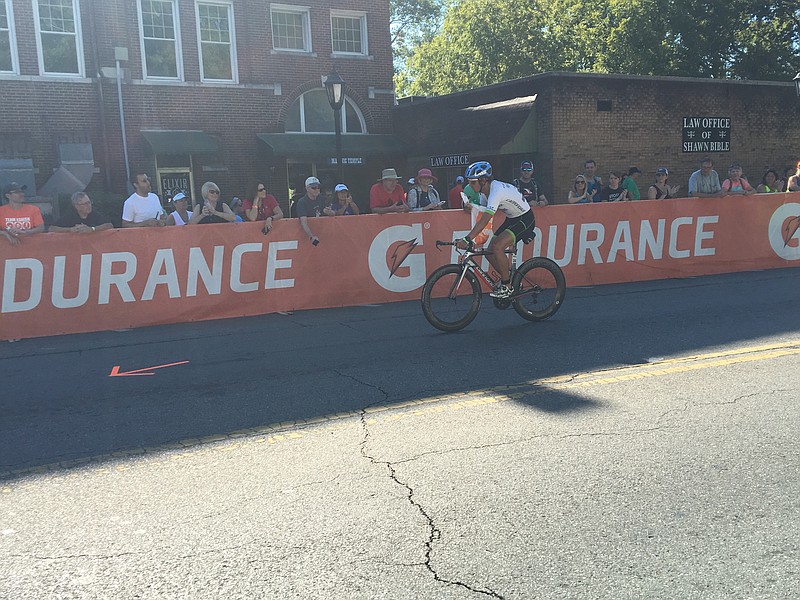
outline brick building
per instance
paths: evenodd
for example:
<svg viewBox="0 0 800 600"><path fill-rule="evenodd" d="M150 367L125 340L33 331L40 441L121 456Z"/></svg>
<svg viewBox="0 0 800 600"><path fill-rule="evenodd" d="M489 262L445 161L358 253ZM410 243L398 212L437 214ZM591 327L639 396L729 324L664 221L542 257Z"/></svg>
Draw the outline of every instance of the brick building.
<svg viewBox="0 0 800 600"><path fill-rule="evenodd" d="M392 135L392 60L388 27L390 3L386 0L285 0L279 3L247 0L0 0L0 182L20 179L29 185L28 195L58 195L81 188L127 194L126 166L118 96L117 58L130 172L149 172L159 194L183 186L197 199L202 182L212 179L223 189L223 197L242 196L252 178L265 178L268 187L286 210L289 182L314 174L330 185L336 180L334 116L323 87L323 79L334 67L346 82L346 99L342 114L345 180L356 190L363 205L370 185L389 161L406 155L402 143Z"/></svg>
<svg viewBox="0 0 800 600"><path fill-rule="evenodd" d="M411 167L430 166L443 179L451 183L469 162L481 159L491 160L498 178L508 180L518 176L519 161L531 158L536 164L535 176L552 202L565 203L574 175L582 171L585 159L595 159L605 182L609 170L627 170L632 164L643 170L638 185L645 195L656 168L665 165L671 173L669 183L680 184L685 195L688 178L705 155L713 157L721 177L726 177L729 163L742 163L745 174L755 186L767 168L783 169L800 159L800 102L789 74L786 83L571 73L547 73L435 98L401 99L393 118L397 133L410 146L409 163Z"/></svg>

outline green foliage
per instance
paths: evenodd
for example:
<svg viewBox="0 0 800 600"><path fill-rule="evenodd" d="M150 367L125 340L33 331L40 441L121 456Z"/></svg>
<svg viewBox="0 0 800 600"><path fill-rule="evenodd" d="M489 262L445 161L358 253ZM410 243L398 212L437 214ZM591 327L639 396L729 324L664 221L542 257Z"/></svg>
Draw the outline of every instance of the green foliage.
<svg viewBox="0 0 800 600"><path fill-rule="evenodd" d="M594 72L789 81L800 69L800 0L775 0L769 5L753 0L521 0L454 0L447 4L440 31L413 49L407 49L401 69L396 78L398 95L439 95L548 71Z"/></svg>

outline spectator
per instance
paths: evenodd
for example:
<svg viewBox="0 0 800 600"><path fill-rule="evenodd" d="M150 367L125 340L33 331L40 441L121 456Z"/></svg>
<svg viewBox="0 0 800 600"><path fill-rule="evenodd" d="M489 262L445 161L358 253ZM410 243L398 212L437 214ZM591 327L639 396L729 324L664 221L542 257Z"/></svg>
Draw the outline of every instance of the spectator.
<svg viewBox="0 0 800 600"><path fill-rule="evenodd" d="M761 184L758 185L757 189L757 193L769 193L782 192L784 189L784 181L778 179L778 172L774 169L770 169L763 175Z"/></svg>
<svg viewBox="0 0 800 600"><path fill-rule="evenodd" d="M787 182L787 186L786 191L791 192L796 191L800 191L800 161L797 162L795 174L788 177Z"/></svg>
<svg viewBox="0 0 800 600"><path fill-rule="evenodd" d="M248 220L244 210L242 200L238 197L233 197L229 203L229 206L234 214L235 218L235 222L247 222Z"/></svg>
<svg viewBox="0 0 800 600"><path fill-rule="evenodd" d="M749 182L742 175L742 169L741 165L735 163L730 165L729 170L729 178L722 182L722 186L723 192L727 195L749 195L755 193L755 190Z"/></svg>
<svg viewBox="0 0 800 600"><path fill-rule="evenodd" d="M268 233L272 228L273 222L284 217L284 215L275 197L267 192L265 184L261 182L256 182L248 188L246 197L243 204L243 210L248 221L264 221L263 232Z"/></svg>
<svg viewBox="0 0 800 600"><path fill-rule="evenodd" d="M584 178L586 182L588 196L592 202L601 202L600 192L603 186L602 178L595 174L597 166L595 160L590 159L585 162L584 169Z"/></svg>
<svg viewBox="0 0 800 600"><path fill-rule="evenodd" d="M8 204L0 207L0 230L12 246L17 246L20 242L19 237L35 233L44 232L45 228L43 218L38 207L26 204L25 190L28 186L12 182L4 187L4 196Z"/></svg>
<svg viewBox="0 0 800 600"><path fill-rule="evenodd" d="M722 195L722 189L717 172L713 169L714 163L710 157L704 157L701 162L701 169L694 172L689 178L688 193L690 197L705 197L718 196Z"/></svg>
<svg viewBox="0 0 800 600"><path fill-rule="evenodd" d="M407 204L412 211L423 211L441 209L443 204L436 189L433 186L437 179L428 168L424 168L419 170L415 179L415 183L409 190L406 199Z"/></svg>
<svg viewBox="0 0 800 600"><path fill-rule="evenodd" d="M135 192L124 201L122 216L122 228L137 227L160 227L165 225L166 219L159 197L151 191L151 181L147 174L137 172L132 179Z"/></svg>
<svg viewBox="0 0 800 600"><path fill-rule="evenodd" d="M568 195L568 204L582 204L592 202L591 198L587 192L587 182L585 176L580 174L575 177L573 188Z"/></svg>
<svg viewBox="0 0 800 600"><path fill-rule="evenodd" d="M325 215L330 216L357 215L361 213L353 200L350 191L346 185L340 183L335 186L334 191L334 199L330 205L326 206L323 210Z"/></svg>
<svg viewBox="0 0 800 600"><path fill-rule="evenodd" d="M640 200L641 198L640 191L638 187L637 180L642 171L637 166L633 166L629 168L627 176L623 175L622 182L622 187L627 190L627 200Z"/></svg>
<svg viewBox="0 0 800 600"><path fill-rule="evenodd" d="M460 194L464 191L464 177L459 175L455 180L453 185L448 194L448 205L450 209L457 209L463 207L463 202Z"/></svg>
<svg viewBox="0 0 800 600"><path fill-rule="evenodd" d="M521 163L520 168L520 175L513 183L523 196L530 206L542 207L548 205L548 201L537 182L533 177L534 166L532 162L526 160Z"/></svg>
<svg viewBox="0 0 800 600"><path fill-rule="evenodd" d="M194 206L193 212L202 214L198 223L203 224L225 223L235 221L235 215L231 208L221 200L221 195L220 188L213 182L209 181L204 183L201 189L201 196L203 200L203 205L198 204Z"/></svg>
<svg viewBox="0 0 800 600"><path fill-rule="evenodd" d="M110 220L106 218L97 211L94 211L91 199L85 192L80 191L72 194L71 199L71 203L72 209L59 220L57 224L50 226L49 231L57 233L89 233L111 229L113 225Z"/></svg>
<svg viewBox="0 0 800 600"><path fill-rule="evenodd" d="M323 213L323 209L320 198L321 192L321 185L319 179L313 176L306 179L305 184L306 194L298 199L296 206L296 216L299 217L302 228L308 236L314 246L318 245L320 240L311 230L308 222L308 218L313 217L320 217Z"/></svg>
<svg viewBox="0 0 800 600"><path fill-rule="evenodd" d="M167 216L166 223L167 226L183 226L189 224L195 224L199 222L202 217L202 213L188 210L189 200L188 196L183 192L177 192L172 198L172 205L174 210Z"/></svg>
<svg viewBox="0 0 800 600"><path fill-rule="evenodd" d="M655 176L656 180L648 189L648 199L668 199L675 198L679 190L680 186L669 186L667 183L667 179L669 175L668 169L664 167L661 167L657 169Z"/></svg>
<svg viewBox="0 0 800 600"><path fill-rule="evenodd" d="M410 209L405 200L405 194L402 188L399 184L400 179L397 175L395 168L389 168L383 170L381 179L371 187L370 194L370 209L372 213L383 214L397 212L408 212Z"/></svg>
<svg viewBox="0 0 800 600"><path fill-rule="evenodd" d="M618 172L611 171L609 175L609 185L601 191L601 201L606 202L618 202L627 200L627 191L621 185L621 178Z"/></svg>

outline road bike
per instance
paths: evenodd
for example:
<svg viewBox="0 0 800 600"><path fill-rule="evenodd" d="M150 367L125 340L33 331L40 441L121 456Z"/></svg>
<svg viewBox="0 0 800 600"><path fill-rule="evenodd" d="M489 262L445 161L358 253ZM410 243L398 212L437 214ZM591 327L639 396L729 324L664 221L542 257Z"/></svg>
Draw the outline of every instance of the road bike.
<svg viewBox="0 0 800 600"><path fill-rule="evenodd" d="M459 331L472 322L480 308L483 292L481 280L491 289L498 287L500 280L499 274L496 278L483 270L476 259L490 254L489 250L482 249L462 250L457 248L460 262L439 267L428 277L423 287L421 299L423 313L430 324L441 331L450 332ZM511 256L509 278L514 292L507 298L493 298L494 306L502 310L512 306L518 314L528 321L539 321L551 317L558 311L565 297L566 281L563 272L557 263L546 257L536 257L526 260L518 268L515 264L515 249L509 248L504 251ZM454 242L436 241L436 247L455 246Z"/></svg>

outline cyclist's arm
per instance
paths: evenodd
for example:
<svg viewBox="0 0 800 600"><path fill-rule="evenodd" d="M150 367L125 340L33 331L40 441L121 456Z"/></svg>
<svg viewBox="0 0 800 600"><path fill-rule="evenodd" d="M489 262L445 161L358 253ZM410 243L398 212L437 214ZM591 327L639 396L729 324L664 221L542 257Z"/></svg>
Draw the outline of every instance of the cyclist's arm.
<svg viewBox="0 0 800 600"><path fill-rule="evenodd" d="M494 214L487 211L483 211L480 215L476 222L475 226L473 228L467 236L469 239L473 240L486 226L492 218Z"/></svg>

